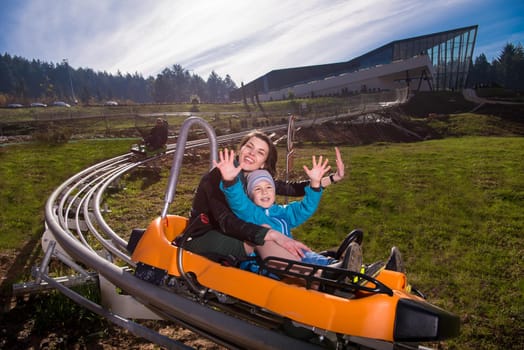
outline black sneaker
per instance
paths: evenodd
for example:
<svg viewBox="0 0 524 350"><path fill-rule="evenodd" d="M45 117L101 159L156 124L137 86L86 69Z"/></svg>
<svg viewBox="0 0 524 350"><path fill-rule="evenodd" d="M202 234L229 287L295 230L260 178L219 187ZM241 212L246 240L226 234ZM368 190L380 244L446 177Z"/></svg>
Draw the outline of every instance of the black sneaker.
<svg viewBox="0 0 524 350"><path fill-rule="evenodd" d="M385 269L399 272L404 273L406 272L404 266L401 254L399 250L396 246L395 246L391 248L391 252L389 257L386 263Z"/></svg>
<svg viewBox="0 0 524 350"><path fill-rule="evenodd" d="M355 242L351 242L348 246L344 255L342 264L341 268L345 269L349 271L360 273L362 265L362 252L361 248L359 244ZM350 278L352 277L346 277L346 283L354 283L358 282L358 277Z"/></svg>
<svg viewBox="0 0 524 350"><path fill-rule="evenodd" d="M335 253L334 258L340 260L342 260L342 256L346 251L350 243L355 242L361 245L363 240L363 231L359 229L354 229L346 236Z"/></svg>
<svg viewBox="0 0 524 350"><path fill-rule="evenodd" d="M386 265L383 261L378 261L364 267L364 274L373 278L377 277L380 272L384 269Z"/></svg>
<svg viewBox="0 0 524 350"><path fill-rule="evenodd" d="M364 265L361 269L361 273L373 279L375 279L385 267L385 263L381 261L378 261L368 265ZM369 280L365 278L362 278L355 281L356 282L360 285L364 286L368 284Z"/></svg>

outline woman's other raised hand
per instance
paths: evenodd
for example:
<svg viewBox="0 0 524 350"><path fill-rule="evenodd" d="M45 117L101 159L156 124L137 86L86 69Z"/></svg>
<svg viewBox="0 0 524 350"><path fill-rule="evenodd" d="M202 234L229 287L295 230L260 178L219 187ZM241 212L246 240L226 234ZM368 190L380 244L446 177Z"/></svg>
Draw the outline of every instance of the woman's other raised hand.
<svg viewBox="0 0 524 350"><path fill-rule="evenodd" d="M234 150L229 150L227 148L219 151L219 161L214 160L214 165L220 170L222 177L223 181L231 181L235 179L241 171L241 167L235 166L234 162L235 158L235 154Z"/></svg>

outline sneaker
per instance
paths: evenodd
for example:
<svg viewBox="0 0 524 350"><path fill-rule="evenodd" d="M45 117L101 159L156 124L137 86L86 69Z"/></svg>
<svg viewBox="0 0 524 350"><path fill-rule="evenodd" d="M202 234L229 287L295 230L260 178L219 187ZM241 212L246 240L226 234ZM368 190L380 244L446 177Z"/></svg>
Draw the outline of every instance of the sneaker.
<svg viewBox="0 0 524 350"><path fill-rule="evenodd" d="M405 274L405 270L401 254L399 250L396 246L395 246L391 248L391 252L389 257L386 263L385 269L400 272Z"/></svg>
<svg viewBox="0 0 524 350"><path fill-rule="evenodd" d="M370 277L374 278L378 276L380 272L384 269L386 265L383 261L378 261L366 266L365 267L363 273L364 274Z"/></svg>
<svg viewBox="0 0 524 350"><path fill-rule="evenodd" d="M361 245L363 238L363 231L359 229L354 229L346 236L340 245L335 253L334 257L337 259L341 260L348 247L350 243L355 242Z"/></svg>
<svg viewBox="0 0 524 350"><path fill-rule="evenodd" d="M364 265L361 269L361 274L363 274L371 278L369 279L365 278L356 279L355 282L356 283L363 286L367 285L370 281L370 279L376 278L385 267L385 263L381 261L378 261L368 265Z"/></svg>
<svg viewBox="0 0 524 350"><path fill-rule="evenodd" d="M362 264L362 252L361 248L359 244L355 242L351 242L348 246L344 255L342 264L341 268L351 271L356 272L360 272Z"/></svg>
<svg viewBox="0 0 524 350"><path fill-rule="evenodd" d="M351 242L348 246L344 255L342 264L341 268L345 269L349 271L360 273L362 265L362 252L361 248L359 244L355 242ZM359 278L356 276L352 278L350 277L346 277L346 283L357 283Z"/></svg>

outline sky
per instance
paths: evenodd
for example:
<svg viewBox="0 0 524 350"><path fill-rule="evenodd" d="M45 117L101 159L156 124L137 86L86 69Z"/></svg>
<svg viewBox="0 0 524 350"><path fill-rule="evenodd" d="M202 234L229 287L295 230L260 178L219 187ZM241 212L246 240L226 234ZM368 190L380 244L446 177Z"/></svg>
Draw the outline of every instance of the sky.
<svg viewBox="0 0 524 350"><path fill-rule="evenodd" d="M489 62L498 57L503 47L508 43L524 45L524 1L502 0L149 0L2 0L0 4L0 53L57 64L67 60L73 69L90 68L97 72L141 74L145 78L156 75L176 64L206 80L212 71L224 79L228 74L236 84L247 83L273 70L287 68L347 61L393 41L474 25L479 25L473 58L485 53Z"/></svg>

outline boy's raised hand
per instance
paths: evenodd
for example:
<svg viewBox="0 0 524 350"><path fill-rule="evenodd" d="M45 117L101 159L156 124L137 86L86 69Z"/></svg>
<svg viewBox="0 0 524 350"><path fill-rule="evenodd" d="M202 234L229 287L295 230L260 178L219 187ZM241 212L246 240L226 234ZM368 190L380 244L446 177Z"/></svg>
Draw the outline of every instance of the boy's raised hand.
<svg viewBox="0 0 524 350"><path fill-rule="evenodd" d="M306 166L304 164L303 168L306 173L310 179L311 183L311 187L316 188L320 187L322 178L326 172L328 172L332 167L328 165L328 161L327 157L323 162L323 157L319 155L318 162L314 154L312 157L312 166L311 170Z"/></svg>
<svg viewBox="0 0 524 350"><path fill-rule="evenodd" d="M234 150L229 150L226 148L222 151L221 149L219 152L219 162L214 161L214 165L220 170L222 177L223 181L230 181L234 180L241 171L241 167L236 167L234 163L235 155Z"/></svg>

